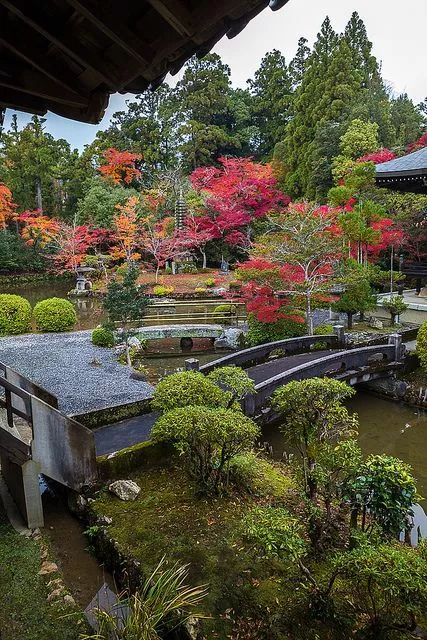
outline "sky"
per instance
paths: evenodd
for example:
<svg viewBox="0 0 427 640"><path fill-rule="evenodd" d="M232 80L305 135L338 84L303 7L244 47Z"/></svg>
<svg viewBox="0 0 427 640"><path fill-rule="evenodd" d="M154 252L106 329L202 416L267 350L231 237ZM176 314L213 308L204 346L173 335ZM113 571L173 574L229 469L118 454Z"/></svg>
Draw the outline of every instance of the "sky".
<svg viewBox="0 0 427 640"><path fill-rule="evenodd" d="M374 44L373 52L382 63L383 76L396 94L406 92L417 104L427 96L427 39L424 34L427 21L427 0L339 0L291 0L279 11L264 10L234 39L223 38L213 50L231 67L231 79L234 86L246 88L246 80L252 77L265 53L274 49L280 50L288 61L294 56L299 36L305 36L312 46L325 16L329 16L336 31L342 31L352 12L357 11L366 24L369 38ZM111 97L109 106L99 126L75 122L51 113L47 114L46 128L54 137L67 139L72 146L81 150L94 139L97 129L106 129L113 113L124 108L126 99L133 96L116 94ZM28 122L29 116L18 112L18 121L21 126ZM172 85L176 83L183 71L172 78L168 76L167 81ZM6 126L10 121L12 112L8 110L6 114Z"/></svg>

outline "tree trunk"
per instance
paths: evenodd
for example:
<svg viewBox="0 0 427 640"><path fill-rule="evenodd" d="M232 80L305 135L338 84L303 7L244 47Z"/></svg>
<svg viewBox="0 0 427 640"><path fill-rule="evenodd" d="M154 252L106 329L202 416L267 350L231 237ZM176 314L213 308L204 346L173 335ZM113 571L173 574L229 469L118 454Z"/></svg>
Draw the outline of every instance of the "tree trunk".
<svg viewBox="0 0 427 640"><path fill-rule="evenodd" d="M203 259L202 265L202 269L206 269L207 267L207 259L206 252L203 250L201 250L201 252Z"/></svg>
<svg viewBox="0 0 427 640"><path fill-rule="evenodd" d="M396 315L395 313L391 313L391 326L394 327L396 323Z"/></svg>
<svg viewBox="0 0 427 640"><path fill-rule="evenodd" d="M156 268L155 277L155 282L158 283L158 279L160 267L159 264L158 264Z"/></svg>
<svg viewBox="0 0 427 640"><path fill-rule="evenodd" d="M353 316L352 312L347 312L347 317L348 329L352 329L353 327Z"/></svg>
<svg viewBox="0 0 427 640"><path fill-rule="evenodd" d="M311 296L307 294L306 303L306 309L307 323L307 327L308 335L311 336L313 335L313 322L311 310Z"/></svg>
<svg viewBox="0 0 427 640"><path fill-rule="evenodd" d="M35 182L36 194L35 196L36 206L37 209L43 210L42 192L41 187L41 181L39 177L37 177Z"/></svg>

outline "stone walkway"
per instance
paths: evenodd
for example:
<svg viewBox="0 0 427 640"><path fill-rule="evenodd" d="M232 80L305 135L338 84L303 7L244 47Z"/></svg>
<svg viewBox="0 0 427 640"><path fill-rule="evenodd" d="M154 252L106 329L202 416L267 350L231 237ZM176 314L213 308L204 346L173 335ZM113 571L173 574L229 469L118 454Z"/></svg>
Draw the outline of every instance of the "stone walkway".
<svg viewBox="0 0 427 640"><path fill-rule="evenodd" d="M139 401L151 396L153 388L150 384L141 381L130 379L128 368L118 363L111 349L107 349L94 346L90 341L91 331L80 331L67 333L33 334L0 338L0 361L8 365L58 397L59 409L69 415L78 414L117 405Z"/></svg>

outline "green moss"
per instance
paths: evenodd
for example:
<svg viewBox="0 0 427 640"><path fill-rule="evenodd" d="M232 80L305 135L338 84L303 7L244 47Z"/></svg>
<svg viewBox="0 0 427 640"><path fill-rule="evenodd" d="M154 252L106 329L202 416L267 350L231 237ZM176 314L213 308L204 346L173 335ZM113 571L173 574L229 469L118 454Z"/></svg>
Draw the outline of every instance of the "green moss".
<svg viewBox="0 0 427 640"><path fill-rule="evenodd" d="M171 445L164 443L154 443L150 440L119 451L114 454L103 455L97 458L99 472L101 478L113 478L126 476L137 469L140 470L163 466L171 462L174 451Z"/></svg>
<svg viewBox="0 0 427 640"><path fill-rule="evenodd" d="M190 584L209 584L209 594L204 605L204 613L213 617L202 624L207 638L228 638L233 626L233 615L229 610L237 611L242 618L252 617L257 611L261 617L269 618L268 608L277 609L276 598L280 584L277 590L274 576L279 573L280 563L259 558L251 545L243 542L240 537L241 523L245 513L257 503L259 497L243 494L206 499L196 496L193 485L183 471L170 466L166 469L141 471L125 475L138 483L142 491L135 502L123 502L111 495L107 490L101 491L92 507L98 515L107 515L113 519L108 531L124 553L134 557L141 562L141 569L145 573L152 569L164 554L170 562L190 563ZM274 634L269 637L273 640L281 636Z"/></svg>
<svg viewBox="0 0 427 640"><path fill-rule="evenodd" d="M34 540L18 535L7 522L1 503L0 504L0 630L2 640L77 640L80 636L78 623L81 617L74 613L70 619L70 609L59 602L47 603L48 591L44 579L38 575L41 563L40 548L38 543ZM57 578L54 574L49 578Z"/></svg>
<svg viewBox="0 0 427 640"><path fill-rule="evenodd" d="M88 428L93 429L107 424L111 424L132 417L148 413L151 411L151 398L146 399L141 401L119 405L81 414L74 415L73 418Z"/></svg>

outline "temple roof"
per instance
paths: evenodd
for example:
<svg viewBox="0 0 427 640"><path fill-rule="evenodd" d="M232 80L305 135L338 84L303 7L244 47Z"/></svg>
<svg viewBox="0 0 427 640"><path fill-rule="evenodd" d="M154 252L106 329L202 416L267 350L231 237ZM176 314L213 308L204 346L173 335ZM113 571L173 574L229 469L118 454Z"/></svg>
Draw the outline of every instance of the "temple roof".
<svg viewBox="0 0 427 640"><path fill-rule="evenodd" d="M401 177L419 175L427 175L427 146L419 150L398 158L376 165L376 178L397 177Z"/></svg>
<svg viewBox="0 0 427 640"><path fill-rule="evenodd" d="M7 107L42 115L49 111L83 122L96 123L102 118L112 93L138 93L160 86L168 72L175 74L193 54L203 58L225 34L229 38L236 36L252 18L268 6L273 10L280 9L289 0L119 0L0 0L0 109Z"/></svg>

